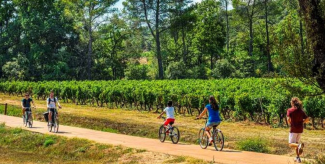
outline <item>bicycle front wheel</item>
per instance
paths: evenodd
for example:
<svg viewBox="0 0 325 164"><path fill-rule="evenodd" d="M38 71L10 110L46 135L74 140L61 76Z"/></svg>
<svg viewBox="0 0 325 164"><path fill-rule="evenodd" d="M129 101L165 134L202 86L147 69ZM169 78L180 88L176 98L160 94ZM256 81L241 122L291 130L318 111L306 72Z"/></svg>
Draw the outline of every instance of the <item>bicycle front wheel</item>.
<svg viewBox="0 0 325 164"><path fill-rule="evenodd" d="M28 122L29 124L28 123L30 129L31 127L32 129L33 123L33 119L32 114L29 118Z"/></svg>
<svg viewBox="0 0 325 164"><path fill-rule="evenodd" d="M52 130L52 125L49 121L48 123L48 131L51 132Z"/></svg>
<svg viewBox="0 0 325 164"><path fill-rule="evenodd" d="M28 125L28 118L29 120L27 113L24 117L24 124L26 128Z"/></svg>
<svg viewBox="0 0 325 164"><path fill-rule="evenodd" d="M165 129L164 125L160 125L162 126L159 128L159 140L162 142L164 142L166 138L166 127Z"/></svg>
<svg viewBox="0 0 325 164"><path fill-rule="evenodd" d="M59 125L59 120L57 119L55 119L54 127L52 128L54 128L53 131L54 133L58 133Z"/></svg>
<svg viewBox="0 0 325 164"><path fill-rule="evenodd" d="M223 134L221 130L215 129L217 130L214 130L213 134L213 138L214 146L217 151L222 151L224 146L224 138Z"/></svg>
<svg viewBox="0 0 325 164"><path fill-rule="evenodd" d="M170 133L170 137L173 143L176 144L179 142L180 136L179 129L177 127L173 127L173 129Z"/></svg>
<svg viewBox="0 0 325 164"><path fill-rule="evenodd" d="M208 145L208 137L206 133L205 134L205 130L203 127L201 130L200 128L199 135L199 142L200 146L202 149L206 149Z"/></svg>

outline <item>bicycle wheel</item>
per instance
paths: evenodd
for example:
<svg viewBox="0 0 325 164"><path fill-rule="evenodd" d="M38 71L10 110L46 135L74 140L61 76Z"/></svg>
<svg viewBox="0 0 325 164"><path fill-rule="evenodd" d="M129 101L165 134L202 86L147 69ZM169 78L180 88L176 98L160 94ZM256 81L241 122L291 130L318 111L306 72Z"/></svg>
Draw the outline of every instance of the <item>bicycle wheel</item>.
<svg viewBox="0 0 325 164"><path fill-rule="evenodd" d="M180 138L180 136L179 129L177 127L173 127L172 131L170 133L170 137L173 143L176 144L177 144Z"/></svg>
<svg viewBox="0 0 325 164"><path fill-rule="evenodd" d="M54 134L55 133L57 133L59 128L59 121L56 117L53 129Z"/></svg>
<svg viewBox="0 0 325 164"><path fill-rule="evenodd" d="M33 119L32 114L29 118L28 122L29 124L28 123L29 128L32 128L33 124Z"/></svg>
<svg viewBox="0 0 325 164"><path fill-rule="evenodd" d="M52 130L52 125L49 121L48 123L48 131L51 132Z"/></svg>
<svg viewBox="0 0 325 164"><path fill-rule="evenodd" d="M160 125L162 126L159 128L159 140L162 142L164 142L166 138L166 127L165 129L164 125Z"/></svg>
<svg viewBox="0 0 325 164"><path fill-rule="evenodd" d="M214 129L213 136L213 140L214 146L217 151L222 151L222 150L224 146L224 137L222 132L218 129L216 129L215 131Z"/></svg>
<svg viewBox="0 0 325 164"><path fill-rule="evenodd" d="M28 115L29 114L25 114L24 120L24 124L26 128L28 124L28 118L29 120Z"/></svg>
<svg viewBox="0 0 325 164"><path fill-rule="evenodd" d="M199 142L200 146L202 149L206 149L208 145L208 137L205 132L205 130L203 127L201 130L200 128L199 135Z"/></svg>

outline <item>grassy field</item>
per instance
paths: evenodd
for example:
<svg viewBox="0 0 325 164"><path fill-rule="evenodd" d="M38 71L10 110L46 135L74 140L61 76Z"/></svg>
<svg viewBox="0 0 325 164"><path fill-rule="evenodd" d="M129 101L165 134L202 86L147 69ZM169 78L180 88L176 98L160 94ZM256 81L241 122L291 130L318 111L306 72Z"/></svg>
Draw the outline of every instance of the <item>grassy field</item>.
<svg viewBox="0 0 325 164"><path fill-rule="evenodd" d="M157 132L159 127L163 120L155 118L159 115L155 113L132 111L133 110L110 109L70 104L66 104L62 103L63 108L60 112L60 121L62 124L98 130L150 138L157 138ZM249 147L251 151L259 151L260 147L262 146L265 153L294 156L294 152L289 148L287 142L289 129L285 128L273 128L269 126L256 124L251 122L230 122L224 121L219 127L223 132L225 136L225 144L226 148L239 149L245 149ZM306 158L312 158L320 154L324 154L325 150L325 145L324 141L325 135L325 130L313 130L305 129L302 139L306 146L305 152L303 156ZM181 141L188 143L197 143L198 130L204 125L204 120L194 120L195 117L185 117L177 114L175 125L179 127L181 134ZM42 114L45 110L45 100L35 100L38 109L34 112L35 116L38 120L44 121ZM19 105L21 97L10 96L1 94L0 103L8 103L14 105ZM21 116L21 112L19 108L13 106L13 109L9 109L9 114L17 116ZM3 113L3 108L0 107L0 113Z"/></svg>
<svg viewBox="0 0 325 164"><path fill-rule="evenodd" d="M0 163L45 163L68 164L72 164L76 163L80 164L110 163L142 163L193 163L207 163L207 162L187 157L177 156L171 156L166 154L149 152L142 150L128 148L120 146L115 146L96 143L88 140L75 138L70 139L63 137L35 133L16 128L7 128L4 124L0 124L0 159L1 159Z"/></svg>

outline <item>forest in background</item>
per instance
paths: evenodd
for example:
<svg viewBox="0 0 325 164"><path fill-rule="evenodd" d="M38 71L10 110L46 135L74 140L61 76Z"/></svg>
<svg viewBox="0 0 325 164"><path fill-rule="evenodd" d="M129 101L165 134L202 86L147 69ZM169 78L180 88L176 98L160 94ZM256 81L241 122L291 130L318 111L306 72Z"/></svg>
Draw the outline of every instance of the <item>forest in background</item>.
<svg viewBox="0 0 325 164"><path fill-rule="evenodd" d="M138 79L208 79L285 76L294 74L299 77L308 77L310 72L309 65L313 62L312 43L308 38L308 22L303 18L298 0L204 0L199 3L194 3L187 0L127 0L123 2L123 9L119 10L113 7L117 0L104 1L100 0L0 0L0 77L4 80L25 80L32 81L55 80L97 80ZM324 1L318 1L317 5L321 10L325 5ZM319 16L323 18L325 15L322 11ZM229 5L233 5L233 9L229 10ZM296 63L300 66L297 72Z"/></svg>

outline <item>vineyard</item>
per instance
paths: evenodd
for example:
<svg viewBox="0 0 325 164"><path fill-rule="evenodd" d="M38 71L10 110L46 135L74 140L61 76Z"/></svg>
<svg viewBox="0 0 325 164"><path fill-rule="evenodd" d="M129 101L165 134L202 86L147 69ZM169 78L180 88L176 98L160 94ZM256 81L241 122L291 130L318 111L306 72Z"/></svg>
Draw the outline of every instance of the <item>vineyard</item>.
<svg viewBox="0 0 325 164"><path fill-rule="evenodd" d="M249 120L257 122L264 122L267 124L281 124L286 122L286 111L290 106L290 101L291 97L296 96L303 100L305 109L307 113L312 119L313 128L319 122L324 129L325 107L325 98L322 96L307 96L317 92L317 88L305 85L299 81L291 79L263 79L249 78L247 79L204 80L174 80L152 81L66 81L60 82L56 81L42 82L0 82L0 92L11 95L21 96L27 92L31 93L34 99L46 99L52 89L58 98L67 103L74 103L80 105L94 105L102 107L112 108L133 109L160 112L164 107L168 100L172 100L176 109L176 113L186 115L196 115L202 111L206 103L207 105L209 95L214 95L217 99L220 105L222 116L225 119L231 119L236 121L243 120Z"/></svg>

